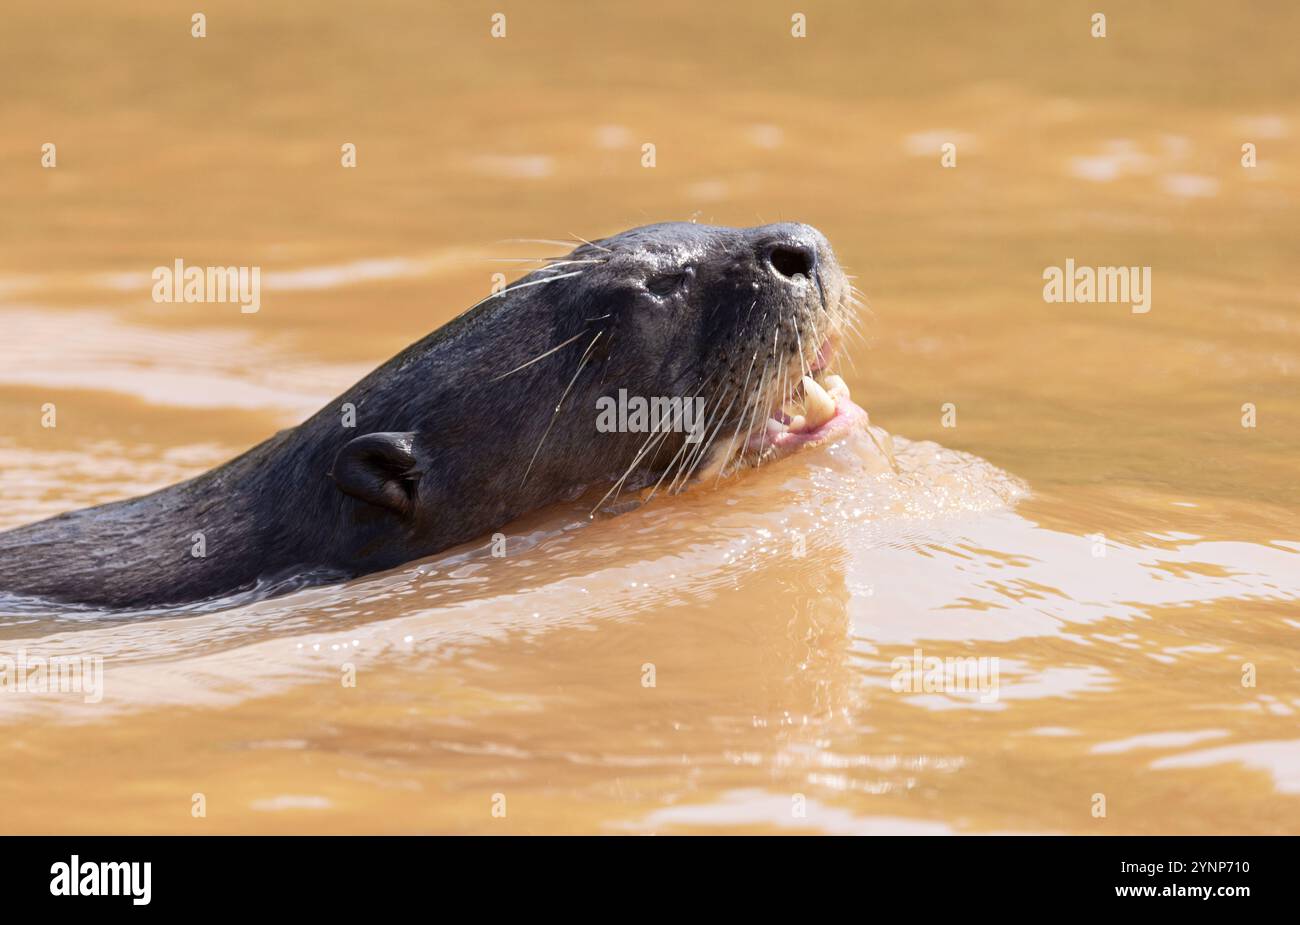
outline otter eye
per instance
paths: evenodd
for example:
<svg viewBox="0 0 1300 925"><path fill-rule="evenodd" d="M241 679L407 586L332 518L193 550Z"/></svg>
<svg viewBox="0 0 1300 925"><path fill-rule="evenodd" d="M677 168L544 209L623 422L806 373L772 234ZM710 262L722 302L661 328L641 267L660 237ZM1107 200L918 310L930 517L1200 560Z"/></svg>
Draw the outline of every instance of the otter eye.
<svg viewBox="0 0 1300 925"><path fill-rule="evenodd" d="M688 277L688 271L679 271L661 274L648 278L645 284L647 290L651 293L658 296L667 296L677 291L686 281Z"/></svg>

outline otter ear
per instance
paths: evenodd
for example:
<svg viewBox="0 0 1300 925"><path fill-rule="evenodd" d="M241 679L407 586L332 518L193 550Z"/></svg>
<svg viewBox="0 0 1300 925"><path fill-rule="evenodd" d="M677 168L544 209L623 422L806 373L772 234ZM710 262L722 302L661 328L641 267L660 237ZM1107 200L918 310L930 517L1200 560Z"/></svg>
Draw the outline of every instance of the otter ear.
<svg viewBox="0 0 1300 925"><path fill-rule="evenodd" d="M348 442L337 454L330 474L340 490L355 498L404 516L409 515L414 509L417 481L421 472L414 445L415 434L410 432L380 432L363 435Z"/></svg>

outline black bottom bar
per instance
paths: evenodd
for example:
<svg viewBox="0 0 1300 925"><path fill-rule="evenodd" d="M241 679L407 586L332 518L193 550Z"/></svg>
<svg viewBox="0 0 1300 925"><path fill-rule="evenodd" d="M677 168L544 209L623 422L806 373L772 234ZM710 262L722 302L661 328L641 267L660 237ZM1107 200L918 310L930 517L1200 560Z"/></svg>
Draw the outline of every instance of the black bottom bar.
<svg viewBox="0 0 1300 925"><path fill-rule="evenodd" d="M960 910L1021 908L1011 903L1032 902L1043 912L1097 907L1181 913L1194 907L1230 914L1259 899L1279 901L1294 891L1290 873L1295 842L1288 838L1200 837L1009 837L782 840L729 839L725 849L701 839L631 840L599 847L593 839L563 839L564 845L522 839L382 837L59 837L5 838L1 882L7 911L33 907L70 912L157 910L216 912L281 908L329 913L419 903L445 902L445 913L461 919L468 901L491 913L502 898L513 896L545 906L561 900L568 909L602 902L613 885L633 904L680 911L687 895L715 896L733 908L787 901L797 905L858 903L864 914L878 914L882 906Z"/></svg>

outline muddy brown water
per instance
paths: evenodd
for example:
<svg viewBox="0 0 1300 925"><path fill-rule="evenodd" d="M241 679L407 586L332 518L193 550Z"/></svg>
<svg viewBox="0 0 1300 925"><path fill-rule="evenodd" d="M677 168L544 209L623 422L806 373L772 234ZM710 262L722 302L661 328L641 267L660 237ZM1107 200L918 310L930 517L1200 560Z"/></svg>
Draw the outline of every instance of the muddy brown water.
<svg viewBox="0 0 1300 925"><path fill-rule="evenodd" d="M0 209L0 527L143 492L203 471L315 410L369 369L482 297L513 258L558 252L518 240L589 238L654 220L809 221L823 230L871 303L867 335L841 370L875 423L898 436L899 472L888 471L870 442L855 437L722 485L591 522L576 503L510 525L510 555L493 559L486 541L387 574L223 610L82 623L15 612L0 616L0 655L101 657L104 696L1 691L0 827L9 832L1294 832L1300 829L1300 488L1300 320L1296 266L1300 68L1292 4L1125 4L1092 39L1085 4L817 4L803 40L790 38L788 4L663 4L602 8L555 2L509 11L506 39L490 39L488 13L470 6L316 3L308 13L233 2L209 13L207 38L190 37L188 8L19 2L0 37ZM152 302L148 273L181 257L190 265L260 265L263 307ZM1151 308L1044 302L1042 272L1065 263L1152 267ZM897 691L898 663L921 657L997 659L996 691ZM340 145L356 144L358 167L340 167ZM43 143L57 144L57 167L40 167ZM940 165L943 144L956 144L956 167Z"/></svg>

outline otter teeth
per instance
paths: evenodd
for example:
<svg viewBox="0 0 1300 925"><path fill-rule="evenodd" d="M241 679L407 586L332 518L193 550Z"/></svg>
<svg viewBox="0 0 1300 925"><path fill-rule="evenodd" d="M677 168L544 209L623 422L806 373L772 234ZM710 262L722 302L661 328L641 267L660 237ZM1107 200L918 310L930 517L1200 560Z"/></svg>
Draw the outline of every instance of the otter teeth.
<svg viewBox="0 0 1300 925"><path fill-rule="evenodd" d="M802 382L804 397L804 422L807 429L812 430L819 428L832 419L836 413L836 405L835 401L822 386L809 376L804 376Z"/></svg>
<svg viewBox="0 0 1300 925"><path fill-rule="evenodd" d="M795 434L816 431L832 419L838 412L837 400L850 398L848 386L840 376L831 374L823 377L824 385L807 376L802 377L795 394L801 398L802 413L786 408L783 404L776 407L767 418L765 429L768 438L774 438L785 433Z"/></svg>

